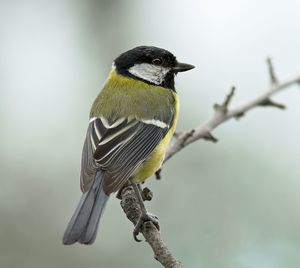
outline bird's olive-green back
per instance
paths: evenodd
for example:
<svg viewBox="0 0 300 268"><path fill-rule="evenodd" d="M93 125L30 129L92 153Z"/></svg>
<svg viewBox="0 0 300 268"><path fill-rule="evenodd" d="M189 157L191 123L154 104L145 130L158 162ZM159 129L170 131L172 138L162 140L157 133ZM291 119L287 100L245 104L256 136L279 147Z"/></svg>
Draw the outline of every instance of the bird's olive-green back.
<svg viewBox="0 0 300 268"><path fill-rule="evenodd" d="M172 116L174 102L174 98L171 90L161 87L152 85L130 78L119 75L113 70L110 74L108 79L105 84L103 89L96 98L92 106L90 117L96 117L103 116L113 121L119 118L133 117L143 119L156 119L168 122Z"/></svg>

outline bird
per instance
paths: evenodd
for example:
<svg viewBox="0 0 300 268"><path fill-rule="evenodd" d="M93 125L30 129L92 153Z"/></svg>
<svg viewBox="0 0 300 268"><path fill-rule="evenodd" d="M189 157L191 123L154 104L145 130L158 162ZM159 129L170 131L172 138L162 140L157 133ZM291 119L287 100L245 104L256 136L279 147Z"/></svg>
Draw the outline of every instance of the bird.
<svg viewBox="0 0 300 268"><path fill-rule="evenodd" d="M175 76L180 72L184 72L193 69L193 65L179 62L172 53L164 49L152 46L138 46L119 55L113 62L112 68L102 89L92 104L89 122L82 152L80 180L82 195L78 205L63 235L63 244L68 245L77 243L89 245L95 241L99 223L110 195L119 191L126 185L132 185L142 212L133 232L134 237L136 241L142 225L146 221L151 221L159 228L157 218L147 212L142 199L141 184L161 168L167 148L176 128L179 111L179 100L175 87Z"/></svg>

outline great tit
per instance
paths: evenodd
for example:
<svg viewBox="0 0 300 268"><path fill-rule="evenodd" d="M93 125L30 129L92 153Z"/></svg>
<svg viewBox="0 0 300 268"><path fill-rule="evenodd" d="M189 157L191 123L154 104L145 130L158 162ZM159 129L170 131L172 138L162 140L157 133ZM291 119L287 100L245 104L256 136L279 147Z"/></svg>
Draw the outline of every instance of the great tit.
<svg viewBox="0 0 300 268"><path fill-rule="evenodd" d="M138 235L140 227L145 220L156 221L146 211L141 198L139 184L143 182L160 168L168 145L175 131L179 110L179 100L176 93L174 82L175 75L179 72L187 71L195 67L192 65L178 62L175 56L167 50L151 46L139 46L124 53L115 59L111 70L102 90L96 98L90 112L90 119L83 148L81 166L80 186L83 194L63 236L63 243L69 245L78 242L84 244L92 244L96 237L99 222L110 194L119 191L125 184L132 183L143 212L134 230L134 236Z"/></svg>

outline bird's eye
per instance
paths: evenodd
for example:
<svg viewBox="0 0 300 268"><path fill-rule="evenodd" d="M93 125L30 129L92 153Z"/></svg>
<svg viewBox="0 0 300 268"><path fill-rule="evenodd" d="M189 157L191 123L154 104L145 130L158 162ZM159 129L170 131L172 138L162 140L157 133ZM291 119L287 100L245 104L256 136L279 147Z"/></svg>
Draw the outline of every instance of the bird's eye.
<svg viewBox="0 0 300 268"><path fill-rule="evenodd" d="M152 60L152 62L153 64L158 65L162 64L162 60L160 58L156 58Z"/></svg>

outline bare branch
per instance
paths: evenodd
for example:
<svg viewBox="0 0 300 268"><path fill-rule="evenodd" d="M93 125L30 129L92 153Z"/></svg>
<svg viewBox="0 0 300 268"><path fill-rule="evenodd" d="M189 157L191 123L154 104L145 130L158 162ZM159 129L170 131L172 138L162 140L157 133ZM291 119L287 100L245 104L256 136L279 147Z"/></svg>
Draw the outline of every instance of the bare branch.
<svg viewBox="0 0 300 268"><path fill-rule="evenodd" d="M233 86L230 91L228 95L225 97L224 101L221 105L219 104L214 104L214 108L215 110L220 112L226 114L228 110L228 107L234 95L235 91L235 87Z"/></svg>
<svg viewBox="0 0 300 268"><path fill-rule="evenodd" d="M215 112L211 118L203 124L199 126L194 129L193 136L190 131L181 133L181 134L175 137L169 146L165 158L165 162L188 145L200 139L206 139L212 135L212 131L221 124L233 118L239 119L243 116L250 110L256 107L263 106L271 106L283 109L286 107L282 104L276 103L273 101L271 101L271 97L277 93L292 86L300 83L300 76L284 82L273 85L262 94L243 104L234 107L230 109L228 107L235 91L233 87L230 93L226 98L222 105L214 105ZM274 79L274 71L272 66L272 76Z"/></svg>
<svg viewBox="0 0 300 268"><path fill-rule="evenodd" d="M154 253L154 258L161 263L164 267L169 268L182 268L181 264L172 254L163 241L160 233L151 221L144 223L141 231L147 242L151 247ZM137 222L141 213L141 209L140 208L133 189L131 186L126 186L121 192L121 205L128 219L135 225Z"/></svg>

